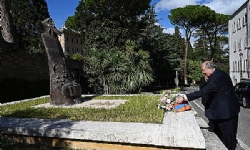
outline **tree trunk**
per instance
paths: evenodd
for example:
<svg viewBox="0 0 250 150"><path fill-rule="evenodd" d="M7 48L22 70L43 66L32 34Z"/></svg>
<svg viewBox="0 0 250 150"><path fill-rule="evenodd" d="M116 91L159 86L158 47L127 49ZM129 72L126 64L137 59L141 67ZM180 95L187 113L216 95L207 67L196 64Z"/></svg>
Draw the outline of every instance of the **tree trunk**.
<svg viewBox="0 0 250 150"><path fill-rule="evenodd" d="M184 83L185 85L188 84L187 75L187 66L188 52L189 39L187 33L186 34L186 45L185 50L184 65Z"/></svg>

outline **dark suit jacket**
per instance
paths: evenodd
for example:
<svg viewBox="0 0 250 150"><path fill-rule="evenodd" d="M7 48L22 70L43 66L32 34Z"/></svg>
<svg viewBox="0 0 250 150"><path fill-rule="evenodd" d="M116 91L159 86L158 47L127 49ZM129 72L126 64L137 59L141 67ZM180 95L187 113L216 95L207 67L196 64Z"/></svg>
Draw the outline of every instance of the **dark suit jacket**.
<svg viewBox="0 0 250 150"><path fill-rule="evenodd" d="M199 87L200 91L204 86L205 88L205 86L207 82L205 79L205 77L201 77L200 79L200 83ZM201 102L205 107L206 105L206 104L208 97L207 95L203 95L201 101Z"/></svg>
<svg viewBox="0 0 250 150"><path fill-rule="evenodd" d="M209 77L208 81L204 87L198 91L196 91L192 93L186 95L189 101L199 98L203 96L207 96L207 100L205 106L205 116L210 119L225 119L237 116L240 110L240 105L238 101L238 99L235 93L233 85L231 79L227 73L223 71L216 69L215 69L214 73Z"/></svg>

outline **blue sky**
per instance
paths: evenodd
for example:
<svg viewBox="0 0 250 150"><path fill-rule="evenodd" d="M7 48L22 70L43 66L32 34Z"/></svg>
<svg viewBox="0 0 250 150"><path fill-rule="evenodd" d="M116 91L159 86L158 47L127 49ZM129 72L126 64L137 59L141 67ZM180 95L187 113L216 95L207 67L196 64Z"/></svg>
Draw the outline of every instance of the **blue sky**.
<svg viewBox="0 0 250 150"><path fill-rule="evenodd" d="M205 5L216 11L218 13L226 14L230 15L242 5L247 0L151 0L151 5L156 3L156 6L157 18L161 20L159 20L159 25L160 25L164 28L164 32L168 33L172 33L174 32L174 28L171 24L168 19L168 17L170 10L179 7L183 7L186 5L197 5L195 4ZM80 0L46 0L48 5L49 11L51 17L54 21L56 25L57 28L61 28L68 17L74 15L75 9L79 3ZM181 29L182 34L184 33Z"/></svg>

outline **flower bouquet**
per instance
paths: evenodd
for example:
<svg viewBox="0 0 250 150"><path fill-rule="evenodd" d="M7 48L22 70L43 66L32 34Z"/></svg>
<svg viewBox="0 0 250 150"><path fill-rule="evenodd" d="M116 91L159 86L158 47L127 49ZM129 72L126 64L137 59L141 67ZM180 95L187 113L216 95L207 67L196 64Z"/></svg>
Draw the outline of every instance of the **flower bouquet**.
<svg viewBox="0 0 250 150"><path fill-rule="evenodd" d="M189 105L185 94L181 94L176 91L178 90L174 91L168 90L169 91L164 91L157 105L158 108L160 109L164 109L165 111L182 112L180 111L190 110L191 108L191 106ZM179 96L183 97L183 99L184 99L182 103L176 103L176 98Z"/></svg>

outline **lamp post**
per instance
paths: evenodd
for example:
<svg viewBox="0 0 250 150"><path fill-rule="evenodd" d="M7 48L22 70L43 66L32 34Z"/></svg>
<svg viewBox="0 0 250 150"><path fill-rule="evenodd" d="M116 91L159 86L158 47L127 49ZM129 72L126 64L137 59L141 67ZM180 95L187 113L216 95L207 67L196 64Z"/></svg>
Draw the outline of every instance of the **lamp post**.
<svg viewBox="0 0 250 150"><path fill-rule="evenodd" d="M176 79L175 77L174 81L176 85L176 91L178 94L178 87L179 83L178 76L178 71L176 69Z"/></svg>
<svg viewBox="0 0 250 150"><path fill-rule="evenodd" d="M241 53L239 54L240 58L240 76L242 79L242 59L243 53Z"/></svg>

